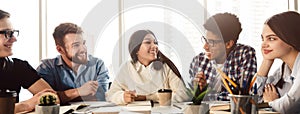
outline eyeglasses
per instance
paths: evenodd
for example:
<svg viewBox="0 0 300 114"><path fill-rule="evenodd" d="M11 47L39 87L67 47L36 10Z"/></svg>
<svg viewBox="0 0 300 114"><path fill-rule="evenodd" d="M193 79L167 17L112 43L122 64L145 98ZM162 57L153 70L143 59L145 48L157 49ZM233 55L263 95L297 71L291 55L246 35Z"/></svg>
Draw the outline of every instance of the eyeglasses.
<svg viewBox="0 0 300 114"><path fill-rule="evenodd" d="M19 30L2 30L4 31L0 31L0 34L4 34L7 39L11 39L13 37L18 37L19 35Z"/></svg>
<svg viewBox="0 0 300 114"><path fill-rule="evenodd" d="M219 43L224 41L222 40L212 40L208 39L203 36L201 38L202 43L206 43L213 47L214 47L216 43Z"/></svg>

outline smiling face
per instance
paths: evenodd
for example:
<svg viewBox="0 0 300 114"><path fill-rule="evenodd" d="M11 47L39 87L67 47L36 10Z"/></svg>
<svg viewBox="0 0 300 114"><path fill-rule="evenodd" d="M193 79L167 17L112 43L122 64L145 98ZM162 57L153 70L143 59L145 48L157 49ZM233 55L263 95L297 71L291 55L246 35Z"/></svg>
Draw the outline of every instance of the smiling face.
<svg viewBox="0 0 300 114"><path fill-rule="evenodd" d="M206 56L211 60L221 61L222 59L222 62L224 58L224 61L226 57L225 46L222 39L221 41L219 38L219 36L215 35L213 32L209 31L207 31L206 35L205 39L206 37L206 43L205 43L203 48L204 48L206 52Z"/></svg>
<svg viewBox="0 0 300 114"><path fill-rule="evenodd" d="M264 58L267 59L284 58L284 56L291 52L293 49L292 47L281 40L271 29L268 25L264 25L261 37L262 37L262 45L261 50Z"/></svg>
<svg viewBox="0 0 300 114"><path fill-rule="evenodd" d="M0 34L0 57L5 57L9 56L13 54L12 52L12 48L13 44L16 40L16 37L14 36L11 37L13 38L6 38L5 34ZM11 24L11 23L8 18L4 18L0 20L0 31L4 31L9 30L9 31L13 30L13 28Z"/></svg>
<svg viewBox="0 0 300 114"><path fill-rule="evenodd" d="M138 51L137 52L138 61L142 63L143 65L148 66L153 60L157 59L158 48L156 39L155 38L152 34L147 34L144 38L140 47Z"/></svg>
<svg viewBox="0 0 300 114"><path fill-rule="evenodd" d="M81 34L69 33L70 34L66 34L64 38L64 42L65 46L64 47L60 47L63 51L64 49L63 53L61 53L64 58L66 58L74 63L81 64L86 64L87 62L87 51L86 47L85 42L83 39Z"/></svg>

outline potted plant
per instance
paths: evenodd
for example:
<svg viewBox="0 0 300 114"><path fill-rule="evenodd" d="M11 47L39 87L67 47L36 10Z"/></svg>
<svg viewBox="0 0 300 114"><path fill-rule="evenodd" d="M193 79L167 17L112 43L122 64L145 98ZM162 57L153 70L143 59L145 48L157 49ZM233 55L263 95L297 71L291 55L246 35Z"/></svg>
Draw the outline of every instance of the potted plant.
<svg viewBox="0 0 300 114"><path fill-rule="evenodd" d="M39 100L39 104L37 106L36 104L36 109L35 109L37 114L59 114L59 104L56 104L57 100L57 96L55 94L51 93L47 93L43 95L42 95Z"/></svg>
<svg viewBox="0 0 300 114"><path fill-rule="evenodd" d="M191 90L192 96L193 94L192 103L188 104L184 110L184 113L189 114L209 114L209 105L205 103L202 103L202 101L204 98L204 96L211 90L206 86L201 92L198 85L195 85Z"/></svg>

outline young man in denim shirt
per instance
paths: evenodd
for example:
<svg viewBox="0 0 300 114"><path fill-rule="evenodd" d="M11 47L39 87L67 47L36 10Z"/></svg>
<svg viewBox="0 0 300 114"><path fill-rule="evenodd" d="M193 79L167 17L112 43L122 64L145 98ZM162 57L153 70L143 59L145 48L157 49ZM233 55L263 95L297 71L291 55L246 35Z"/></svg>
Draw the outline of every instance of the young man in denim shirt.
<svg viewBox="0 0 300 114"><path fill-rule="evenodd" d="M52 86L54 90L59 91L58 94L60 94L62 103L65 103L69 101L92 100L105 101L105 93L108 88L108 81L109 77L107 68L105 67L104 62L100 59L87 54L87 50L83 36L83 32L81 28L75 24L71 23L63 23L55 28L53 35L56 44L56 48L60 55L55 58L42 60L42 64L36 69L42 77Z"/></svg>

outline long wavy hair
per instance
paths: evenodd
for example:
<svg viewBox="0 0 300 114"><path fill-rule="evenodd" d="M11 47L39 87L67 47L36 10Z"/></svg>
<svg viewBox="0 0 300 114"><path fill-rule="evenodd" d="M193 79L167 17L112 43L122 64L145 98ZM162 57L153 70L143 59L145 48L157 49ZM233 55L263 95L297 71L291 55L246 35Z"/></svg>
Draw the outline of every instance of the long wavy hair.
<svg viewBox="0 0 300 114"><path fill-rule="evenodd" d="M141 45L144 38L147 34L150 34L154 36L156 42L157 40L157 39L155 35L152 31L148 30L139 30L135 32L131 35L129 42L129 47L128 47L130 55L134 64L135 63L139 60L138 59L137 54L136 54L140 48ZM158 51L157 58L157 59L152 61L155 70L160 70L162 67L165 62L177 76L182 80L182 79L181 75L179 71L173 62L160 51Z"/></svg>
<svg viewBox="0 0 300 114"><path fill-rule="evenodd" d="M294 11L286 11L288 12L283 12L275 15L266 20L265 24L269 26L274 33L283 41L294 48L295 50L300 51L300 25L300 14ZM276 85L277 87L282 88L284 83L285 83L283 79L284 69L284 67L285 63L283 63L281 67L282 67L282 71L281 78L277 84Z"/></svg>

